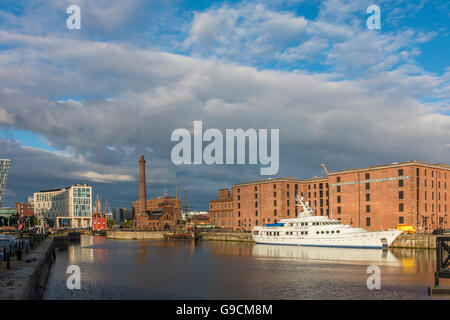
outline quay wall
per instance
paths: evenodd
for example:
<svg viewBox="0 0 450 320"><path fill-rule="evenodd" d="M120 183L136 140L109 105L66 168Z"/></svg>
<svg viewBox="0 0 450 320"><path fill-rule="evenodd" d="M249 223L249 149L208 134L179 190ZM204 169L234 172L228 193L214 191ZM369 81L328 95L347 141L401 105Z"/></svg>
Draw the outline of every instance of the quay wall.
<svg viewBox="0 0 450 320"><path fill-rule="evenodd" d="M53 237L48 237L28 254L24 254L21 261L17 261L14 266L0 279L0 300L38 300L42 299L43 294L50 272L53 263L55 259L54 242Z"/></svg>
<svg viewBox="0 0 450 320"><path fill-rule="evenodd" d="M428 234L410 234L412 235L405 234L401 234L392 242L391 247L396 248L402 248L425 249L436 249L436 235Z"/></svg>
<svg viewBox="0 0 450 320"><path fill-rule="evenodd" d="M107 231L106 236L106 237L111 239L132 240L138 240L157 239L155 240L163 239L166 232L154 231Z"/></svg>
<svg viewBox="0 0 450 320"><path fill-rule="evenodd" d="M210 241L226 241L247 242L254 242L251 233L235 233L229 232L231 233L219 232L201 232L200 235L201 240Z"/></svg>

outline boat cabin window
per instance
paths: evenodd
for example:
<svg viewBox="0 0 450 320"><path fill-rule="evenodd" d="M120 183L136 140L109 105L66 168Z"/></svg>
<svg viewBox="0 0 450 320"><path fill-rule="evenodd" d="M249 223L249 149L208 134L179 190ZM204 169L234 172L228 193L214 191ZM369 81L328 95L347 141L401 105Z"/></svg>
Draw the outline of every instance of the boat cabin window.
<svg viewBox="0 0 450 320"><path fill-rule="evenodd" d="M336 233L340 233L340 230L337 230Z"/></svg>
<svg viewBox="0 0 450 320"><path fill-rule="evenodd" d="M258 235L260 233L258 231L254 231L253 234L254 235Z"/></svg>

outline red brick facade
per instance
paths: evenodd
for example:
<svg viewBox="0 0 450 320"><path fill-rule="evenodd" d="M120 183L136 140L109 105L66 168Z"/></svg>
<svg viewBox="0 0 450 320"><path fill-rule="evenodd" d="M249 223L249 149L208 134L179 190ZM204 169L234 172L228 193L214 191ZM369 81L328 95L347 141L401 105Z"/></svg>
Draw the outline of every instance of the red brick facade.
<svg viewBox="0 0 450 320"><path fill-rule="evenodd" d="M296 217L301 211L301 207L297 207L295 199L297 194L305 199L317 215L327 215L333 219L340 219L343 223L373 231L392 229L401 223L413 225L420 232L430 232L436 228L449 228L448 213L447 188L450 182L450 166L444 164L434 165L415 161L406 163L400 163L328 173L328 177L317 177L307 180L288 178L257 181L234 185L231 194L222 193L218 200L211 200L209 204L210 216L217 226L225 228L241 228L249 231L253 226L277 222L284 218Z"/></svg>

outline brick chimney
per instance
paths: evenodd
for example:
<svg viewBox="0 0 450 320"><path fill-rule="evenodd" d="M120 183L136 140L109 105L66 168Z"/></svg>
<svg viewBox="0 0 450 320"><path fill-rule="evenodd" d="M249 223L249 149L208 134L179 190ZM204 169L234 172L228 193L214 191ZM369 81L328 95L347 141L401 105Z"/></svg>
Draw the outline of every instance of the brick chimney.
<svg viewBox="0 0 450 320"><path fill-rule="evenodd" d="M139 199L138 204L139 202L139 207L138 216L144 216L146 212L146 185L145 166L146 162L144 158L144 155L141 155L139 160L140 172L139 193Z"/></svg>

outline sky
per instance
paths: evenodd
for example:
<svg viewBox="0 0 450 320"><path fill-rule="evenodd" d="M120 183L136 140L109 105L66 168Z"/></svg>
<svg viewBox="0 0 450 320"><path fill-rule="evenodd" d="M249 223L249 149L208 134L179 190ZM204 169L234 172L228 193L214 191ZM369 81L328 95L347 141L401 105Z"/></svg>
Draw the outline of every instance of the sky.
<svg viewBox="0 0 450 320"><path fill-rule="evenodd" d="M403 0L333 0L317 1L295 0L248 1L40 0L1 0L0 5L0 158L12 159L3 206L13 206L39 190L66 187L78 182L93 185L93 193L107 198L111 207L129 207L138 197L138 157L143 153L147 160L147 196L174 195L177 187L181 196L187 187L190 208L198 210L208 210L208 201L218 197L218 188L230 188L233 184L269 178L260 174L260 165L173 164L170 153L176 143L170 140L172 132L180 127L192 131L194 121L202 121L204 129L279 129L279 171L271 178L288 177L303 179L325 175L320 165L325 163L329 171L414 160L436 163L450 163L450 2L434 0L411 1ZM67 29L66 22L70 15L66 11L70 5L78 5L81 11L81 29ZM380 7L380 29L368 29L366 21L372 15L366 11L371 4Z"/></svg>

